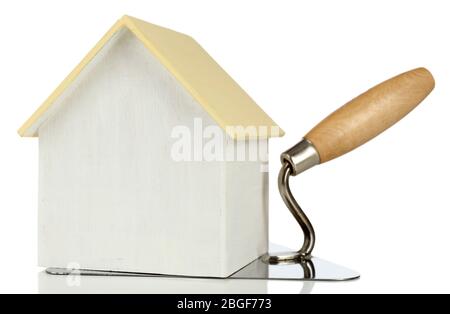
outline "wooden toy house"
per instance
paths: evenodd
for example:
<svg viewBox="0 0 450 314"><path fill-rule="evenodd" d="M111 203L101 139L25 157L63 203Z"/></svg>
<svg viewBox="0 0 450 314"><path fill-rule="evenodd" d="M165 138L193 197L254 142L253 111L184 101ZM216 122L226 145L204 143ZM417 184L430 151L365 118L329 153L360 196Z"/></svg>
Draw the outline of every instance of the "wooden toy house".
<svg viewBox="0 0 450 314"><path fill-rule="evenodd" d="M282 131L216 62L189 36L124 15L109 31L19 130L20 136L39 137L39 265L46 267L69 267L75 265L83 269L122 271L197 276L227 277L268 251L268 174L264 169L267 165L267 142L270 137L284 135ZM205 147L212 136L221 136L219 156L235 156L241 146L257 142L261 148L256 158L207 158L196 151L195 144ZM182 132L195 143L191 153L181 153L185 158L173 158Z"/></svg>

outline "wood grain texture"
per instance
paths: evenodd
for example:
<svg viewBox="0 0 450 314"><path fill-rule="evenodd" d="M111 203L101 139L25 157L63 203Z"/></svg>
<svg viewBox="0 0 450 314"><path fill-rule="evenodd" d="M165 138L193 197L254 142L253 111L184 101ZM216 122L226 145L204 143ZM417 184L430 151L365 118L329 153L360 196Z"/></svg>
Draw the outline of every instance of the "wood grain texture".
<svg viewBox="0 0 450 314"><path fill-rule="evenodd" d="M426 68L418 68L399 75L381 83L350 101L323 120L305 136L316 148L319 152L321 163L334 159L354 149L370 140L400 120L419 104L433 89L435 84L432 74Z"/></svg>

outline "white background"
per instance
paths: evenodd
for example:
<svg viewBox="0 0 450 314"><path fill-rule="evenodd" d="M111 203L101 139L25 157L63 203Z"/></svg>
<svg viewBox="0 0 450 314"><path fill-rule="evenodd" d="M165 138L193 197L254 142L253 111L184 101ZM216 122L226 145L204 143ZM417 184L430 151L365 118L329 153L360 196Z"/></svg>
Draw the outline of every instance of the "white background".
<svg viewBox="0 0 450 314"><path fill-rule="evenodd" d="M313 169L294 179L292 188L316 227L317 239L315 255L360 271L361 280L344 283L318 283L312 288L312 293L421 292L450 292L450 202L449 198L450 150L448 146L450 106L450 82L449 9L445 1L214 1L45 1L17 1L0 2L0 139L2 148L0 158L0 292L38 292L39 280L37 264L37 139L20 138L15 131L72 69L118 18L127 14L192 35L287 133L284 138L272 140L270 147L271 194L270 205L271 241L296 248L301 244L300 232L278 195L276 184L280 153L294 144L316 123L333 110L373 85L398 73L420 66L426 66L436 77L436 89L422 104L402 121L366 145L347 155ZM268 292L298 292L303 288L300 282L269 282ZM164 291L178 292L176 281L170 281ZM151 281L135 286L128 280L128 287L149 287Z"/></svg>

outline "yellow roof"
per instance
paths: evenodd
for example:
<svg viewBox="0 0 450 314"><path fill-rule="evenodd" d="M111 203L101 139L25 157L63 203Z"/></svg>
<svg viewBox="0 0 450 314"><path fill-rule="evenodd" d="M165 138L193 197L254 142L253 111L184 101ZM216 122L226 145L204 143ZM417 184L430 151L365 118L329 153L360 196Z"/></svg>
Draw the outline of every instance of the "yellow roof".
<svg viewBox="0 0 450 314"><path fill-rule="evenodd" d="M268 127L268 137L285 135L283 131L275 123L222 68L218 65L198 43L189 36L139 20L129 16L124 16L117 22L48 98L21 127L17 132L22 136L37 136L37 126L43 122L42 118L46 112L63 92L77 77L84 68L95 56L114 34L123 27L127 27L145 46L175 77L220 126L229 133L232 138L237 138L241 136L236 130L232 131L226 128L230 126L255 127Z"/></svg>

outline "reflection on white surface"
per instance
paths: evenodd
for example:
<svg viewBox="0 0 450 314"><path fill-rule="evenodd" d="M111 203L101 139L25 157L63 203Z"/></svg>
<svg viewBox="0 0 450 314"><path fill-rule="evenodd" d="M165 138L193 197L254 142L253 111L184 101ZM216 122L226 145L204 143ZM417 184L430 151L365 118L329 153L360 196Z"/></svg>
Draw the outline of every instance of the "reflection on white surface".
<svg viewBox="0 0 450 314"><path fill-rule="evenodd" d="M97 276L74 276L66 276L50 275L44 272L39 272L39 293L135 293L139 294L144 293L216 293L220 294L235 293L267 293L267 281L261 280L198 279L185 278L141 277Z"/></svg>
<svg viewBox="0 0 450 314"><path fill-rule="evenodd" d="M306 281L290 281L288 284L286 281L258 279L222 279L200 278L174 277L152 276L148 277L116 276L56 275L51 275L42 270L38 275L38 281L39 293L45 294L52 293L82 293L86 294L97 293L124 293L147 294L153 293L180 294L186 293L197 294L205 293L218 294L255 294L278 293L276 286L282 284L286 289L288 285L291 293L310 294L314 286L314 282ZM252 263L248 269L248 278L267 278L269 274L269 265L261 263ZM272 244L270 246L271 251L278 251L286 248ZM280 275L279 278L285 278ZM294 273L298 272L297 268ZM281 291L286 292L283 288Z"/></svg>
<svg viewBox="0 0 450 314"><path fill-rule="evenodd" d="M44 270L38 273L39 293L46 294L75 293L73 294L114 293L123 293L146 294L156 293L177 294L189 293L194 294L208 293L215 294L258 294L275 293L280 292L269 288L271 284L276 282L266 280L226 279L207 279L155 277L126 277L104 276L69 276L49 275ZM314 282L290 282L289 284L284 281L289 287L290 292L294 293L309 294L313 290ZM283 281L276 281L277 284L283 284ZM282 291L287 292L284 288Z"/></svg>
<svg viewBox="0 0 450 314"><path fill-rule="evenodd" d="M194 294L201 293L228 294L236 293L239 294L259 293L263 294L267 293L267 280L242 280L220 279L202 279L180 278L140 277L89 276L79 276L69 279L69 276L50 275L44 272L39 272L39 293L134 293L138 294L147 293L165 293L169 294L180 293L190 293Z"/></svg>

